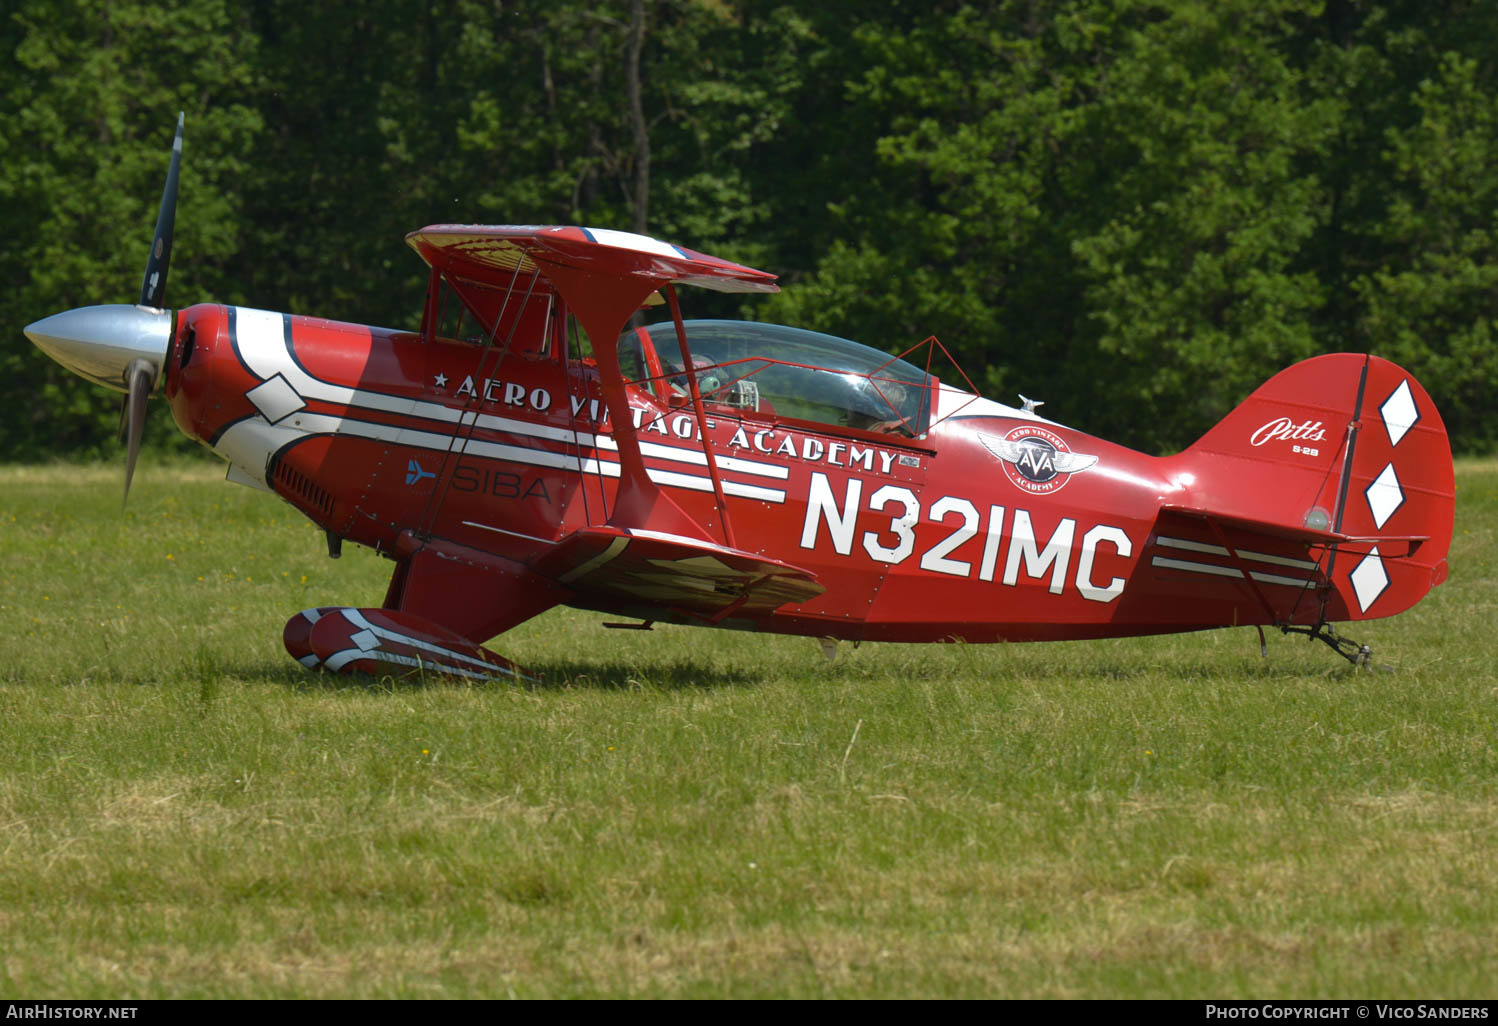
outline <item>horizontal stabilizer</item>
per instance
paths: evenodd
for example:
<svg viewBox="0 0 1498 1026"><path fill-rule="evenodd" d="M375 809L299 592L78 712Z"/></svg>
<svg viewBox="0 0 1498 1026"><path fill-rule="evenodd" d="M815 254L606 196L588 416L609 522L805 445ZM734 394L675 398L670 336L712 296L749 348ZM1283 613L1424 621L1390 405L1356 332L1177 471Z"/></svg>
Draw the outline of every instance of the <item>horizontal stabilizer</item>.
<svg viewBox="0 0 1498 1026"><path fill-rule="evenodd" d="M716 624L734 614L763 614L788 603L802 603L825 591L810 572L764 556L662 532L604 526L581 529L566 539L536 565L536 570L575 592L574 604L627 610L640 617L669 620L673 613Z"/></svg>
<svg viewBox="0 0 1498 1026"><path fill-rule="evenodd" d="M1161 506L1162 512L1201 520L1238 531L1306 544L1333 547L1396 543L1405 543L1413 548L1421 542L1429 540L1430 535L1394 535L1356 536L1305 526L1248 517L1234 516L1203 508L1169 504Z"/></svg>

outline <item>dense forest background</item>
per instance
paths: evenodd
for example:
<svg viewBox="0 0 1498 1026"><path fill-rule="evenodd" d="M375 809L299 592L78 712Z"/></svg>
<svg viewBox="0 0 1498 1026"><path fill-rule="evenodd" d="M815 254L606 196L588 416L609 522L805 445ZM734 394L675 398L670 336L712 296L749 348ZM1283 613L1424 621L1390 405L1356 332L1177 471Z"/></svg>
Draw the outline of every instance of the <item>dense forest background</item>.
<svg viewBox="0 0 1498 1026"><path fill-rule="evenodd" d="M307 4L298 0L11 0L0 20L0 269L0 460L109 450L118 409L111 396L63 371L25 341L20 328L49 312L137 296L178 109L186 111L185 159L168 304L217 300L403 327L417 323L427 276L402 235L429 222L571 223L636 230L780 274L783 293L750 301L692 290L688 315L747 316L824 330L897 352L935 333L988 395L1012 402L1017 391L1048 400L1047 416L1155 452L1183 447L1279 367L1322 351L1375 351L1412 369L1437 400L1458 451L1490 451L1498 440L1498 407L1486 397L1498 374L1498 1L1479 0L995 0L989 3L732 0L364 0ZM185 446L156 402L150 442Z"/></svg>

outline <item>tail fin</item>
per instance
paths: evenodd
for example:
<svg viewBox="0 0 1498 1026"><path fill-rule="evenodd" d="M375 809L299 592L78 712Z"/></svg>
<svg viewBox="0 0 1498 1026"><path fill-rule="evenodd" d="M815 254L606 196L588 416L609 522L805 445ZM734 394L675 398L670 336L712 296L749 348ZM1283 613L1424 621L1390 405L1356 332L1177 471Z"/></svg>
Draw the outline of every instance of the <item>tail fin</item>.
<svg viewBox="0 0 1498 1026"><path fill-rule="evenodd" d="M1432 400L1415 378L1388 360L1357 354L1333 354L1306 360L1275 375L1185 452L1174 458L1185 499L1164 508L1155 538L1154 568L1174 574L1211 578L1254 604L1238 622L1313 623L1386 617L1409 608L1446 577L1454 507L1454 478L1448 438Z"/></svg>

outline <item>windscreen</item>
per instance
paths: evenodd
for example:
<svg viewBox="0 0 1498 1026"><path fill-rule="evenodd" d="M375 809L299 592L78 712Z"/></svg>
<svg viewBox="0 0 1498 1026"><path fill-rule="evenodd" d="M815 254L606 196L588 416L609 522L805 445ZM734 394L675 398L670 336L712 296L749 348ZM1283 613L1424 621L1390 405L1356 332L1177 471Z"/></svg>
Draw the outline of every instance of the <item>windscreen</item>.
<svg viewBox="0 0 1498 1026"><path fill-rule="evenodd" d="M705 399L747 408L750 401L780 416L864 430L895 432L912 436L923 434L930 418L931 377L915 366L850 340L802 329L749 321L701 320L684 322L698 377L698 385ZM646 328L669 383L685 392L685 370L673 323L666 321Z"/></svg>

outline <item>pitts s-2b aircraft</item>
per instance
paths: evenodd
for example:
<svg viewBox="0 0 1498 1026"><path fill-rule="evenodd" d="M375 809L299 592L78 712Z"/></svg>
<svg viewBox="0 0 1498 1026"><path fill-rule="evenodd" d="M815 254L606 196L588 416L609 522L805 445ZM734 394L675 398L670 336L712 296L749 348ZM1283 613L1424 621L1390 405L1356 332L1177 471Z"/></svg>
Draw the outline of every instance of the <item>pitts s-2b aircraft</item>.
<svg viewBox="0 0 1498 1026"><path fill-rule="evenodd" d="M406 237L431 270L421 330L408 332L210 303L163 310L181 150L181 120L139 304L71 309L28 326L31 341L80 375L126 394L127 495L149 393L160 385L179 427L227 460L229 480L276 493L326 530L332 555L344 539L378 550L396 564L382 607L306 609L287 622L284 645L303 665L344 671L418 667L480 679L523 672L481 644L559 603L637 619L855 640L996 642L1100 638L1258 624L1306 634L1363 663L1369 651L1332 632L1331 623L1389 616L1409 608L1446 577L1455 498L1448 437L1429 395L1409 373L1375 355L1321 355L1278 373L1185 452L1156 459L1039 417L1031 400L1013 409L931 375L932 339L923 365L815 332L754 322L682 320L677 283L731 292L776 292L772 275L636 234L574 227L436 225ZM659 322L632 329L631 318L654 303Z"/></svg>

